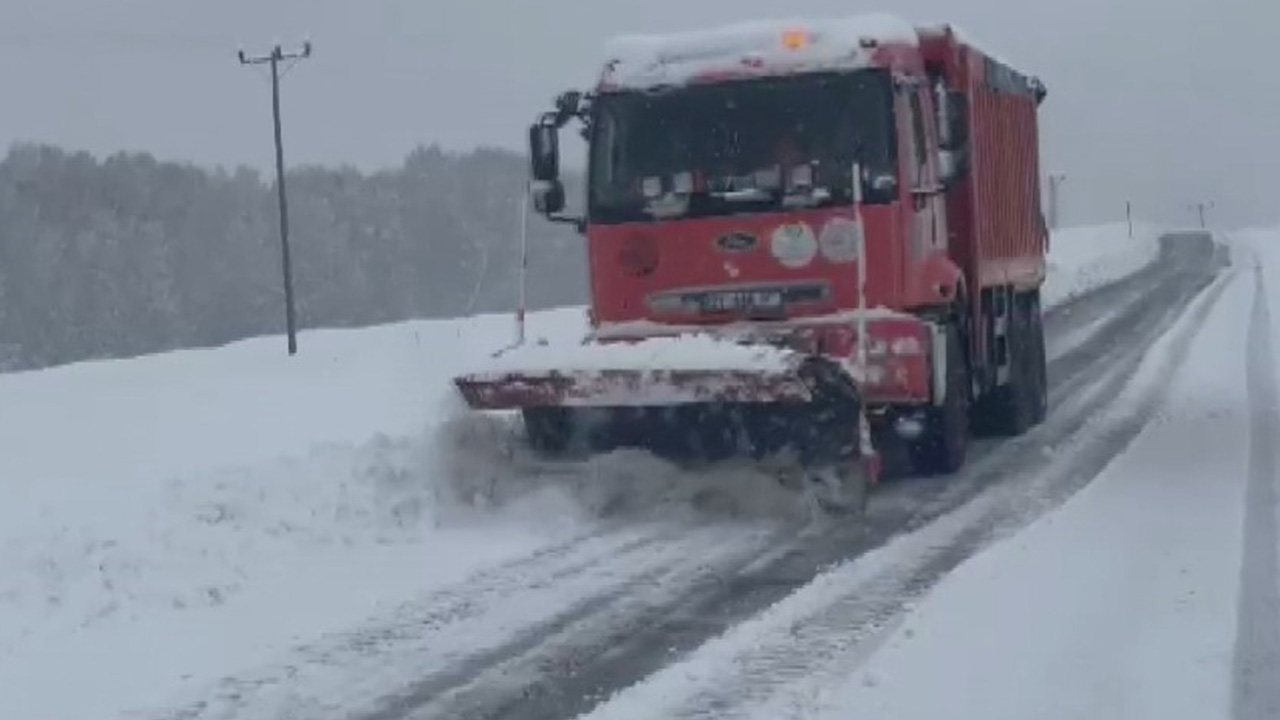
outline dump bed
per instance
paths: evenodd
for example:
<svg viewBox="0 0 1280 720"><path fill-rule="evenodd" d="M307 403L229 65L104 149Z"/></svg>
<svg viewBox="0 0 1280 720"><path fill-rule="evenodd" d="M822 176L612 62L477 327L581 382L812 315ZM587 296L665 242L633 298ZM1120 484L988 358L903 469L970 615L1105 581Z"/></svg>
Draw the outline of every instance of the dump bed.
<svg viewBox="0 0 1280 720"><path fill-rule="evenodd" d="M1023 74L971 44L952 28L920 30L921 50L929 75L943 78L948 89L962 92L969 136L957 155L968 171L947 195L951 254L963 270L971 289L1011 284L1023 289L1036 288L1044 281L1048 238L1041 207L1038 123L1037 109L1046 92L1039 81Z"/></svg>

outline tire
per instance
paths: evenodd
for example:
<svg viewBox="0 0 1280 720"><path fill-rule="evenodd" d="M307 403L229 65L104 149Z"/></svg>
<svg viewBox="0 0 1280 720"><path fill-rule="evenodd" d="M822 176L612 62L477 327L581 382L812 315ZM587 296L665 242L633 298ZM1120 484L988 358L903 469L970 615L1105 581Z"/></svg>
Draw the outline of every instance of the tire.
<svg viewBox="0 0 1280 720"><path fill-rule="evenodd" d="M546 455L557 456L567 452L573 440L574 434L574 420L570 409L559 407L539 407L523 409L522 416L529 445L534 451Z"/></svg>
<svg viewBox="0 0 1280 720"><path fill-rule="evenodd" d="M1034 340L1034 333L1028 299L1023 296L1014 296L1009 321L1008 344L1010 377L1008 384L993 389L979 406L980 421L983 429L997 435L1010 436L1022 435L1034 425L1038 393Z"/></svg>
<svg viewBox="0 0 1280 720"><path fill-rule="evenodd" d="M926 412L924 432L921 438L907 445L912 467L919 473L930 475L950 475L962 468L967 458L970 436L969 405L970 385L969 369L964 343L955 323L948 326L946 337L947 379L945 395L942 405L930 407Z"/></svg>

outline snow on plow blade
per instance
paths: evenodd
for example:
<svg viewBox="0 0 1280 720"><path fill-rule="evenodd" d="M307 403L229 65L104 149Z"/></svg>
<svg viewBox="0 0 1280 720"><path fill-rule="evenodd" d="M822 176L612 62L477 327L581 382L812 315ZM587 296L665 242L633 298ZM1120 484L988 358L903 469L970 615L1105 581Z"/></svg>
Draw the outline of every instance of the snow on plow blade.
<svg viewBox="0 0 1280 720"><path fill-rule="evenodd" d="M497 410L552 406L577 407L633 407L709 403L805 402L812 399L812 392L796 372L782 373L771 371L692 369L677 370L601 369L528 373L475 374L458 377L455 382L468 404L477 410Z"/></svg>
<svg viewBox="0 0 1280 720"><path fill-rule="evenodd" d="M481 411L555 406L574 407L645 407L703 403L807 402L814 392L801 371L808 355L772 345L743 344L706 336L681 336L585 345L555 349L544 346L519 346L491 358L489 366L454 379L467 404Z"/></svg>

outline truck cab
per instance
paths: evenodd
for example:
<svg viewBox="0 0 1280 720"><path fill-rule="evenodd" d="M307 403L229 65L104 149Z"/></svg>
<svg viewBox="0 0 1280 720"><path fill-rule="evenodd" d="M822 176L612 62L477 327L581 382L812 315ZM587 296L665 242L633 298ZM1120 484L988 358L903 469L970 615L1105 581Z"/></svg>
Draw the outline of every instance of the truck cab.
<svg viewBox="0 0 1280 720"><path fill-rule="evenodd" d="M951 28L920 28L883 15L810 23L762 22L673 35L618 38L608 46L609 59L590 93L567 92L530 129L533 204L549 220L574 224L587 238L592 343L610 343L702 333L783 346L831 360L852 378L880 435L905 441L920 467L949 473L964 464L971 417L979 413L1020 432L1044 416L1044 358L1038 299L1047 242L1039 214L1036 108L1044 97L1042 85L984 54ZM576 119L588 144L584 216L566 217L559 153L559 130Z"/></svg>

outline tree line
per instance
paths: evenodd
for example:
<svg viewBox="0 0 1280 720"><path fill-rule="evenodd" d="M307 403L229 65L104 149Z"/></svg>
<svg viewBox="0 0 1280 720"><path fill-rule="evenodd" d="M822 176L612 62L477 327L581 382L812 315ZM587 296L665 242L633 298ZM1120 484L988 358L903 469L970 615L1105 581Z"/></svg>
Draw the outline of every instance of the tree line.
<svg viewBox="0 0 1280 720"><path fill-rule="evenodd" d="M253 336L283 332L283 294L274 184L252 169L212 169L158 160L146 154L119 153L103 159L46 145L14 145L0 164L0 370L29 369L87 359L123 357L178 348L218 345ZM444 317L512 308L517 295L517 218L528 169L521 155L496 148L453 154L434 146L414 149L400 167L365 174L351 167L299 167L288 174L295 289L300 327L349 327L428 317ZM530 222L530 305L535 308L582 302L586 296L582 240L574 232L533 218Z"/></svg>

